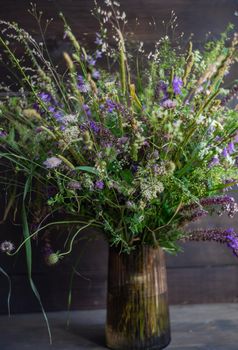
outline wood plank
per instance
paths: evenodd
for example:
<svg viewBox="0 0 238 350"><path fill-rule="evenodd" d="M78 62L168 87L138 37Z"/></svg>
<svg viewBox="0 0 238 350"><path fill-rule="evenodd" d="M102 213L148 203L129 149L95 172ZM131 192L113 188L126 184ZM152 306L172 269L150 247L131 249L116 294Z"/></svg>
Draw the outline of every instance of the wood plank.
<svg viewBox="0 0 238 350"><path fill-rule="evenodd" d="M218 303L225 302L238 302L238 266L224 266L226 267L168 268L168 274L169 298L170 304ZM104 308L106 305L106 291L107 277L105 273L88 272L84 274L84 278L80 277L75 278L72 291L72 309L91 309ZM58 310L66 310L69 293L70 274L50 274L44 274L34 275L34 280L39 290L44 307L49 311ZM30 288L27 276L21 275L16 276L12 276L12 289L11 308L13 313L22 313L40 311L39 306ZM7 313L7 281L0 276L0 313Z"/></svg>
<svg viewBox="0 0 238 350"><path fill-rule="evenodd" d="M169 296L171 304L209 303L232 302L238 302L238 266L227 266L225 267L215 267L179 268L181 269L172 268L168 269L168 274Z"/></svg>

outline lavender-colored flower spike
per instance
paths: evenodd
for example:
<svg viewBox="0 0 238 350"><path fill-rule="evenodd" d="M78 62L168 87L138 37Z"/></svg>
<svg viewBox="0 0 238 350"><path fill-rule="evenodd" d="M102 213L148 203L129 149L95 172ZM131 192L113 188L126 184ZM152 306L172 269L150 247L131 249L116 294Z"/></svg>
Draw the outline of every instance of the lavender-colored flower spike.
<svg viewBox="0 0 238 350"><path fill-rule="evenodd" d="M232 249L234 254L238 257L238 234L236 233L235 232L233 228L230 228L225 230L221 229L202 229L194 231L189 233L188 237L185 238L185 240L204 241L215 241L221 243L225 243L229 246L228 247Z"/></svg>
<svg viewBox="0 0 238 350"><path fill-rule="evenodd" d="M56 157L49 157L51 158L47 158L46 161L43 162L43 164L44 164L46 168L50 169L58 167L62 162L62 160Z"/></svg>
<svg viewBox="0 0 238 350"><path fill-rule="evenodd" d="M199 203L200 204L194 203L190 204L183 207L181 211L181 213L185 215L187 217L192 211L196 211L200 209L200 205L202 207L208 207L212 208L214 213L216 207L218 206L219 212L218 210L218 214L222 215L222 212L226 212L229 217L233 217L238 211L238 206L234 198L230 196L226 195L222 196L217 196L206 198L201 199Z"/></svg>
<svg viewBox="0 0 238 350"><path fill-rule="evenodd" d="M106 102L107 111L110 113L114 111L116 107L116 103L111 100L112 99L107 99Z"/></svg>
<svg viewBox="0 0 238 350"><path fill-rule="evenodd" d="M181 88L182 90L183 83L182 79L176 76L175 76L172 83L174 93L177 95L181 94Z"/></svg>
<svg viewBox="0 0 238 350"><path fill-rule="evenodd" d="M89 121L89 126L91 130L95 133L99 133L100 129L100 128L99 124L93 121Z"/></svg>

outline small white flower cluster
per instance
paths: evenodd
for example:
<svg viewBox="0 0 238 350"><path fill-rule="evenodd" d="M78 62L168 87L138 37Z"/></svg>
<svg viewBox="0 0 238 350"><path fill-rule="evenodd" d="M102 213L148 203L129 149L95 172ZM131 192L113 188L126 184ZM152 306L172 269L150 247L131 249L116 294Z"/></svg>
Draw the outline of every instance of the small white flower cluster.
<svg viewBox="0 0 238 350"><path fill-rule="evenodd" d="M70 124L74 124L77 123L78 119L78 116L74 114L70 114L63 116L61 119L62 123L66 125Z"/></svg>
<svg viewBox="0 0 238 350"><path fill-rule="evenodd" d="M99 159L95 165L95 169L96 168L98 172L100 177L105 177L107 170L107 164L106 162Z"/></svg>
<svg viewBox="0 0 238 350"><path fill-rule="evenodd" d="M142 194L142 195L145 199L149 201L158 197L158 194L163 192L164 191L164 187L162 183L156 179L152 179L152 180L146 178L144 179L140 179L140 186Z"/></svg>
<svg viewBox="0 0 238 350"><path fill-rule="evenodd" d="M104 3L107 7L110 7L110 10L107 11L102 9L101 7L96 4L96 12L100 15L102 15L102 21L104 24L108 22L109 22L110 18L114 17L117 20L121 21L125 24L127 23L126 18L126 13L123 11L122 13L119 9L120 5L117 1L105 0Z"/></svg>
<svg viewBox="0 0 238 350"><path fill-rule="evenodd" d="M80 131L78 127L76 126L69 126L71 127L67 127L63 132L64 141L68 144L70 144L75 141L79 139L80 133Z"/></svg>
<svg viewBox="0 0 238 350"><path fill-rule="evenodd" d="M93 191L94 189L94 184L90 176L91 175L85 174L84 175L82 179L82 182L81 182L84 187L90 191Z"/></svg>

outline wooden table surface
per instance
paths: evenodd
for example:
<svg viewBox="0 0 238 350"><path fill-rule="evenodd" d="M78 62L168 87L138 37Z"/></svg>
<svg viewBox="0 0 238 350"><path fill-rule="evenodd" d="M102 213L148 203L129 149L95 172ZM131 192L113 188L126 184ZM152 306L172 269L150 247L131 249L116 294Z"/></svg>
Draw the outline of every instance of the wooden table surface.
<svg viewBox="0 0 238 350"><path fill-rule="evenodd" d="M0 316L0 328L1 332L0 343L0 350L84 350L88 349L101 350L106 349L104 341L104 334L105 310L92 311L76 311L70 313L70 325L68 329L66 325L68 314L65 312L51 313L48 315L52 331L53 339L53 345L49 345L47 333L43 318L41 314L28 314L14 315L9 318L6 316ZM238 304L211 304L209 305L171 306L172 343L165 349L172 350L238 350Z"/></svg>

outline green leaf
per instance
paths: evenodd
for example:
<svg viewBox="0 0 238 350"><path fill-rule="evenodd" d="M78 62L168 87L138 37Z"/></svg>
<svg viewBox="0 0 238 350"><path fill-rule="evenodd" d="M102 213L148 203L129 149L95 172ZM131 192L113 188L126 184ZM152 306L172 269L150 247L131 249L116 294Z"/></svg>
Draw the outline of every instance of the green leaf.
<svg viewBox="0 0 238 350"><path fill-rule="evenodd" d="M131 171L132 170L126 169L122 171L121 172L121 177L129 184L131 184L133 180L133 175Z"/></svg>
<svg viewBox="0 0 238 350"><path fill-rule="evenodd" d="M52 337L48 319L43 306L41 300L39 293L36 287L32 278L32 253L31 240L29 239L30 235L28 223L27 218L27 214L25 204L26 197L29 190L31 186L32 177L30 176L29 176L25 184L24 192L23 196L22 213L22 220L23 234L25 241L26 260L27 264L28 276L31 288L37 299L39 303L46 323L50 341L50 344L52 344Z"/></svg>
<svg viewBox="0 0 238 350"><path fill-rule="evenodd" d="M0 266L0 271L8 280L9 288L7 302L8 312L9 317L10 315L10 306L11 290L11 280L9 276L6 271L2 268Z"/></svg>
<svg viewBox="0 0 238 350"><path fill-rule="evenodd" d="M77 166L79 167L75 167L74 170L78 170L90 173L97 175L99 174L98 170L96 168L88 166Z"/></svg>

